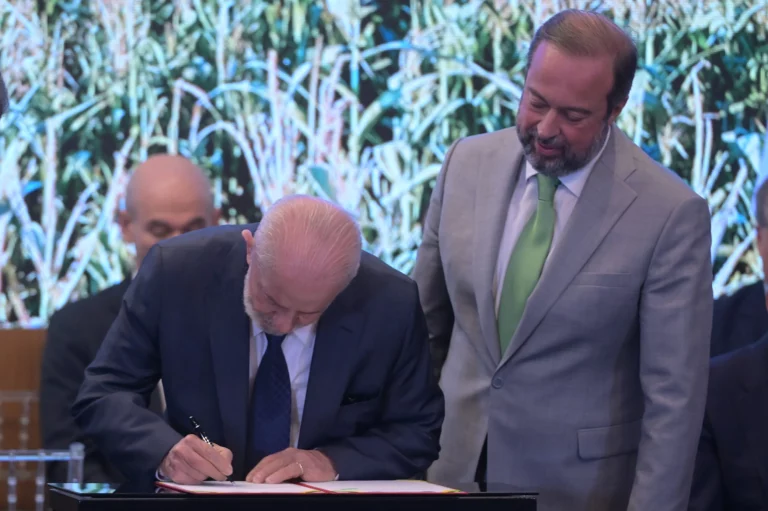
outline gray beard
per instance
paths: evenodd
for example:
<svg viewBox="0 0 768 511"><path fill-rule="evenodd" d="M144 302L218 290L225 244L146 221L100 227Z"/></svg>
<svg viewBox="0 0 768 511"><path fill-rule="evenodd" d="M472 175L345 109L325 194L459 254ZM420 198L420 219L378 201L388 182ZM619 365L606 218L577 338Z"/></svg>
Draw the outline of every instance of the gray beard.
<svg viewBox="0 0 768 511"><path fill-rule="evenodd" d="M535 151L535 145L537 138L536 127L532 128L524 134L518 124L516 131L523 148L526 159L536 171L549 177L560 178L571 174L582 168L597 155L603 146L608 136L610 125L606 122L599 134L586 152L580 155L573 152L567 144L563 146L563 155L557 158L549 159L539 157Z"/></svg>
<svg viewBox="0 0 768 511"><path fill-rule="evenodd" d="M255 311L252 304L250 289L248 286L250 274L250 267L244 280L243 304L245 311L251 322L256 323L260 326L265 333L272 335L283 335L283 333L274 329L271 322L268 317Z"/></svg>

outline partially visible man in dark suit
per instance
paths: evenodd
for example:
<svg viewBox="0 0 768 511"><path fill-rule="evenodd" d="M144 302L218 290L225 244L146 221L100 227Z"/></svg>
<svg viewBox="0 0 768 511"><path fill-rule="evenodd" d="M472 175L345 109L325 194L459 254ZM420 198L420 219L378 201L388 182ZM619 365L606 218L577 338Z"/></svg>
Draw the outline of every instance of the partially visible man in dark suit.
<svg viewBox="0 0 768 511"><path fill-rule="evenodd" d="M711 362L708 397L703 429L700 440L689 507L689 511L762 511L768 509L768 431L768 334L756 342L729 353L714 358Z"/></svg>
<svg viewBox="0 0 768 511"><path fill-rule="evenodd" d="M2 75L0 75L0 117L2 117L7 111L9 107L9 99L6 85L3 79Z"/></svg>
<svg viewBox="0 0 768 511"><path fill-rule="evenodd" d="M236 480L276 483L295 478L311 481L408 478L424 472L437 457L444 410L442 395L432 374L426 326L415 282L363 250L359 226L342 208L320 199L294 195L271 206L259 225L214 227L161 242L149 252L95 361L90 365L73 410L79 425L130 480L138 482L156 476L187 484L233 476ZM164 383L167 423L146 409L149 393L160 378ZM194 416L215 446L204 443L195 433L189 416Z"/></svg>
<svg viewBox="0 0 768 511"><path fill-rule="evenodd" d="M713 327L711 341L711 353L712 357L738 349L756 341L768 332L768 312L765 281L761 280L753 284L743 287L730 296L723 296L715 301L713 315ZM764 275L768 275L768 180L763 180L756 189L753 199L753 206L757 223L757 248L762 261Z"/></svg>
<svg viewBox="0 0 768 511"><path fill-rule="evenodd" d="M72 442L82 442L86 447L83 479L87 482L118 482L123 479L120 473L84 435L76 425L71 413L71 407L84 378L85 369L95 357L113 321L117 317L124 294L130 283L128 279L95 295L67 305L53 315L49 324L47 342L43 353L40 395L40 421L43 446L49 449L67 449ZM217 223L219 214L214 207L210 184L202 171L186 158L172 155L157 155L151 157L136 168L127 186L124 206L118 216L124 241L134 245L136 252L136 265L140 265L151 246L161 240ZM61 482L66 481L67 467L65 462L53 462L48 467L48 481ZM162 390L154 389L150 405L156 413L162 413Z"/></svg>

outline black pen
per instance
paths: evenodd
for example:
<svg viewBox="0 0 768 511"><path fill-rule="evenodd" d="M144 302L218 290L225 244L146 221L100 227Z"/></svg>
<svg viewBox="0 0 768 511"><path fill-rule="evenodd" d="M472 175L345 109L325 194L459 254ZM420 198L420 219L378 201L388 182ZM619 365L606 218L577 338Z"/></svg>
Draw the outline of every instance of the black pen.
<svg viewBox="0 0 768 511"><path fill-rule="evenodd" d="M200 425L193 416L189 416L189 419L194 429L196 434L208 445L213 448L214 446L206 434L202 429ZM234 482L232 479L232 475L226 477L228 481L234 484Z"/></svg>

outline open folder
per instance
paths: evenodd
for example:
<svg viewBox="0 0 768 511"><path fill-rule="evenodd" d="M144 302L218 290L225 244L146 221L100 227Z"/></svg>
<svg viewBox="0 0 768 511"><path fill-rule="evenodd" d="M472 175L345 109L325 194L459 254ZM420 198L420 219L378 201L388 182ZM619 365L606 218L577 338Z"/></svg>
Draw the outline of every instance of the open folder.
<svg viewBox="0 0 768 511"><path fill-rule="evenodd" d="M458 490L418 480L396 480L394 481L337 481L318 483L306 483L258 484L241 481L231 482L206 481L197 485L187 485L165 482L156 482L158 486L180 492L192 494L229 494L233 495L262 494L338 494L359 493L368 494L372 493L385 494L427 494L464 493Z"/></svg>

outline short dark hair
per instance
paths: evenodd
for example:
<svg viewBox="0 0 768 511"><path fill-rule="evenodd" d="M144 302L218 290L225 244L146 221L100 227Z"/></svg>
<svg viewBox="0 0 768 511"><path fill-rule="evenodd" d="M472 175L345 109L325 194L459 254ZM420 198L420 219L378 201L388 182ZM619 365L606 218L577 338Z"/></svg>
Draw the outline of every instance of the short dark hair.
<svg viewBox="0 0 768 511"><path fill-rule="evenodd" d="M573 9L568 9L555 14L544 23L536 32L530 46L527 57L526 74L530 68L534 54L541 42L547 41L566 53L576 56L599 56L610 54L614 55L614 82L607 98L608 116L617 105L628 98L631 89L638 63L638 53L635 43L627 33L607 17L596 12Z"/></svg>
<svg viewBox="0 0 768 511"><path fill-rule="evenodd" d="M0 117L2 117L7 111L9 107L9 101L7 89L4 81L1 74L0 77Z"/></svg>

